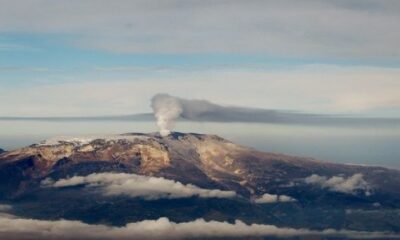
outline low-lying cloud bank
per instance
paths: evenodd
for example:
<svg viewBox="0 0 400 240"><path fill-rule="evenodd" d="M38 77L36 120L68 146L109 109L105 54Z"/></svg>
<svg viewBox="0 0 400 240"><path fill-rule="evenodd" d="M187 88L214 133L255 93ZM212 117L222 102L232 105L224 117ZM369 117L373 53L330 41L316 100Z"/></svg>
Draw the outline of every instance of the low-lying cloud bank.
<svg viewBox="0 0 400 240"><path fill-rule="evenodd" d="M103 195L109 196L116 195L124 195L132 197L141 197L147 200L154 200L162 198L174 199L175 198L186 198L196 196L203 198L231 198L236 196L235 191L226 191L215 189L203 189L191 184L183 184L179 182L159 177L152 177L133 174L119 173L96 173L85 176L76 176L66 179L61 179L54 182L50 179L46 179L41 184L46 187L67 187L81 185L87 185L85 186L99 189Z"/></svg>
<svg viewBox="0 0 400 240"><path fill-rule="evenodd" d="M332 191L340 192L344 193L353 194L358 190L364 191L366 195L370 195L371 188L369 184L364 180L362 174L359 173L347 178L340 176L334 176L330 178L325 176L321 176L314 174L306 178L305 179L305 183L310 184L317 185L323 188L326 188Z"/></svg>
<svg viewBox="0 0 400 240"><path fill-rule="evenodd" d="M259 198L255 199L255 201L253 202L261 204L264 203L269 203L286 202L293 202L297 201L297 200L289 196L283 195L277 195L265 193Z"/></svg>
<svg viewBox="0 0 400 240"><path fill-rule="evenodd" d="M248 225L238 220L233 223L214 221L206 221L203 219L199 219L189 222L175 223L166 218L160 218L156 220L147 220L131 223L121 227L117 227L102 225L92 225L77 221L59 220L55 221L51 221L5 217L0 216L0 237L6 239L30 240L33 239L70 239L68 240L80 239L172 239L218 237L247 237L268 236L283 237L306 236L332 236L363 239L373 238L375 239L380 238L384 239L395 238L399 238L400 236L393 233L385 232L368 232L345 230L340 230L328 229L320 231L315 230L278 227L273 225L255 224Z"/></svg>

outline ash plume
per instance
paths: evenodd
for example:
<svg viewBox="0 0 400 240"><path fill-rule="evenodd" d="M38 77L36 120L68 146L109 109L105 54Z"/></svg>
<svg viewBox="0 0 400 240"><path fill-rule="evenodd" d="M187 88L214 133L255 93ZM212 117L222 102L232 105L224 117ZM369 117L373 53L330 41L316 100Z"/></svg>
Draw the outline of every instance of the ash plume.
<svg viewBox="0 0 400 240"><path fill-rule="evenodd" d="M334 115L314 114L291 111L264 109L247 107L225 106L215 104L206 100L190 99L185 99L165 94L157 94L152 99L151 105L155 116L162 136L167 136L171 131L177 118L185 119L190 121L211 122L237 122L260 123L294 124L307 125L321 125L344 126L376 126L380 125L387 126L400 126L400 119L396 118L391 119L379 118L367 118L336 114Z"/></svg>
<svg viewBox="0 0 400 240"><path fill-rule="evenodd" d="M155 116L157 120L157 126L159 127L159 131L161 136L168 136L173 128L175 121L181 114L183 110L182 109L179 99L171 96L167 94L157 94L152 98L151 102L151 106L153 110Z"/></svg>

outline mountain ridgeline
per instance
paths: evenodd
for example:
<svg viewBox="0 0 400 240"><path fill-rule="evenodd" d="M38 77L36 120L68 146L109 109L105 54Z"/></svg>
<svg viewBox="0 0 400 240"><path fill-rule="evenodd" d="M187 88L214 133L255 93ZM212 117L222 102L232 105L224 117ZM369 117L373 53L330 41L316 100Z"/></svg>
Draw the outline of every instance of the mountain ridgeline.
<svg viewBox="0 0 400 240"><path fill-rule="evenodd" d="M41 219L63 219L79 220L89 223L107 223L120 226L129 222L164 217L178 222L192 220L198 218L229 221L236 218L248 223L266 223L278 226L324 228L344 228L358 230L370 230L372 218L375 230L400 231L400 190L400 171L378 167L330 163L309 158L290 156L284 154L261 152L254 149L238 145L215 135L174 132L165 138L154 133L150 134L134 133L100 137L50 139L24 148L6 152L0 152L0 201L13 203L16 215ZM164 183L183 190L164 193L153 189L144 191L142 187L132 188L136 183L131 180L123 182L131 184L127 186L121 184L122 178L136 179L152 182L157 186ZM113 185L106 185L100 181L119 182L118 189ZM107 186L107 192L99 190L99 186Z"/></svg>

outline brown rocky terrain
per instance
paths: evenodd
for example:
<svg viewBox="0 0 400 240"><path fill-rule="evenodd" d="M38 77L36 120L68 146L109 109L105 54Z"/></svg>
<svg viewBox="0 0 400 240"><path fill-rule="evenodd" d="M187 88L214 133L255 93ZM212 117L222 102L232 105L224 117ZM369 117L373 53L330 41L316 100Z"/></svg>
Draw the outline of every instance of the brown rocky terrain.
<svg viewBox="0 0 400 240"><path fill-rule="evenodd" d="M282 227L324 229L328 228L364 231L377 231L400 232L400 191L400 171L379 167L329 163L314 159L260 151L239 145L214 135L175 132L165 138L153 133L147 134L136 133L117 135L73 138L61 137L47 140L27 147L0 153L0 204L12 204L11 213L22 218L53 220L65 219L82 221L86 223L120 226L133 222L164 217L176 222L185 222L201 219L233 222L236 218L249 224L254 223L271 224Z"/></svg>
<svg viewBox="0 0 400 240"><path fill-rule="evenodd" d="M232 190L247 198L256 197L268 192L284 194L295 190L304 183L303 179L315 174L329 178L335 176L350 177L355 174L361 174L375 192L389 195L398 198L400 194L396 189L400 184L400 171L377 167L372 167L329 163L309 158L290 156L282 154L261 152L253 149L238 145L214 135L188 134L174 133L167 137L161 137L157 134L129 134L101 137L66 139L53 139L12 151L1 153L0 158L0 175L3 185L4 196L10 196L24 191L47 177L59 178L67 176L109 171L116 172L129 172L143 175L163 177L207 188L217 188L225 190ZM77 166L82 166L78 172L70 172ZM87 164L95 164L87 168ZM5 183L11 180L10 185Z"/></svg>

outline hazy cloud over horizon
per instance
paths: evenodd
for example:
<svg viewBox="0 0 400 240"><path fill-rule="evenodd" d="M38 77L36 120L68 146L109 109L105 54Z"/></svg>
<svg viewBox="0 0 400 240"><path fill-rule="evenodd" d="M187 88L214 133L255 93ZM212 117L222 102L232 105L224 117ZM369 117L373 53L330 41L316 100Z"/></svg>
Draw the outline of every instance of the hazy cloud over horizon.
<svg viewBox="0 0 400 240"><path fill-rule="evenodd" d="M290 109L298 111L326 114L373 114L378 117L389 111L393 111L393 116L400 117L396 109L400 108L400 98L398 92L400 85L398 78L400 70L385 68L318 66L302 66L301 68L284 71L266 71L236 70L206 71L168 74L158 78L144 77L134 80L116 80L108 81L84 80L77 82L60 82L33 84L18 86L9 85L5 83L0 90L0 101L4 103L0 109L0 116L39 116L43 117L52 116L90 116L123 115L134 113L150 112L150 99L155 94L161 92L187 99L205 99L220 105L246 107L266 109ZM228 86L233 91L226 91Z"/></svg>
<svg viewBox="0 0 400 240"><path fill-rule="evenodd" d="M83 121L87 120L96 121L155 121L163 135L167 135L172 131L176 121L181 121L183 120L201 122L217 122L256 123L296 124L303 125L313 125L318 126L322 125L333 126L364 126L395 127L400 126L400 118L363 117L362 115L330 114L314 114L296 111L266 109L251 107L243 107L228 105L221 105L202 99L186 99L163 93L160 93L153 96L151 100L151 105L153 109L153 114L149 113L99 116L54 117L4 117L0 116L0 120L8 120L15 121L22 120L45 121Z"/></svg>

